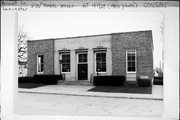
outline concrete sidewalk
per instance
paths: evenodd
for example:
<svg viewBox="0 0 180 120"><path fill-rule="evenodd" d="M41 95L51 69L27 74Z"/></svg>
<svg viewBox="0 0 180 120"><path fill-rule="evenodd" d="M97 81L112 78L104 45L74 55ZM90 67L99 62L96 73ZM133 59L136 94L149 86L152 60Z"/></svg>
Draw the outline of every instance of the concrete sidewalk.
<svg viewBox="0 0 180 120"><path fill-rule="evenodd" d="M31 89L24 89L20 88L18 89L20 93L31 93L44 94L48 94L65 95L81 96L96 97L102 97L119 98L136 99L141 99L154 100L158 100L162 101L163 99L163 86L159 85L153 85L152 90L152 94L140 94L122 93L114 93L96 92L86 92L90 89L94 87L95 86L84 86L66 85L47 85L49 86L45 86Z"/></svg>

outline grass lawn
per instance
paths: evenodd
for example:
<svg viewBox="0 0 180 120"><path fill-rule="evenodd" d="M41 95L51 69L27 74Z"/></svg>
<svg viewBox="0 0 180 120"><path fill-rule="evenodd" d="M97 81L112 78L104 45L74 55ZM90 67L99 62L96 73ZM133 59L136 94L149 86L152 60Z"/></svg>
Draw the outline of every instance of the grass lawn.
<svg viewBox="0 0 180 120"><path fill-rule="evenodd" d="M25 88L30 89L39 87L46 86L46 84L42 84L32 83L19 83L18 86L20 88Z"/></svg>
<svg viewBox="0 0 180 120"><path fill-rule="evenodd" d="M126 93L141 94L152 94L152 87L140 87L132 86L128 87L124 86L97 86L87 91L96 92L104 92L119 93Z"/></svg>

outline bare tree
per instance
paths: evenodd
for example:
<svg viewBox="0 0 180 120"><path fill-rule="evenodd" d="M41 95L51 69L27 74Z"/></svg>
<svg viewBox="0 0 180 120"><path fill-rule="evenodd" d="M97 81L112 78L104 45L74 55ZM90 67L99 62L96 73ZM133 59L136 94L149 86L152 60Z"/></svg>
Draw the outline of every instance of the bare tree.
<svg viewBox="0 0 180 120"><path fill-rule="evenodd" d="M161 41L164 42L164 22L161 22L160 29L161 35L162 33L162 37ZM164 67L164 46L163 44L162 53L162 71L163 73ZM163 75L164 74L162 74L162 75Z"/></svg>
<svg viewBox="0 0 180 120"><path fill-rule="evenodd" d="M156 67L155 70L157 73L159 77L163 77L163 71L161 67Z"/></svg>
<svg viewBox="0 0 180 120"><path fill-rule="evenodd" d="M29 38L26 32L24 32L21 28L18 32L18 62L26 62L27 60L27 41Z"/></svg>

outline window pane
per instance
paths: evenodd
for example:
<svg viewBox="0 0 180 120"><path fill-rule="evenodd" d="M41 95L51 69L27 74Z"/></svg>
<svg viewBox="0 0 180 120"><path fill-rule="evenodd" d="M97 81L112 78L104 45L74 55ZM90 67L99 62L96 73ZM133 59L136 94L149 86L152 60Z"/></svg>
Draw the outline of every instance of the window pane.
<svg viewBox="0 0 180 120"><path fill-rule="evenodd" d="M38 72L43 72L44 70L44 66L43 68L44 62L44 60L43 55L38 55L38 59L37 57L38 60L37 65L38 63L37 67L38 65Z"/></svg>
<svg viewBox="0 0 180 120"><path fill-rule="evenodd" d="M96 57L97 59L100 58L100 53L96 53Z"/></svg>
<svg viewBox="0 0 180 120"><path fill-rule="evenodd" d="M131 71L131 67L128 67L128 71Z"/></svg>
<svg viewBox="0 0 180 120"><path fill-rule="evenodd" d="M131 58L131 60L135 60L135 56L134 54Z"/></svg>
<svg viewBox="0 0 180 120"><path fill-rule="evenodd" d="M62 72L70 72L70 64L62 64Z"/></svg>
<svg viewBox="0 0 180 120"><path fill-rule="evenodd" d="M43 63L44 59L43 61L43 56L39 57L41 58L41 63Z"/></svg>
<svg viewBox="0 0 180 120"><path fill-rule="evenodd" d="M79 62L82 62L82 54L79 54Z"/></svg>
<svg viewBox="0 0 180 120"><path fill-rule="evenodd" d="M39 63L38 68L38 72L41 72L41 65Z"/></svg>
<svg viewBox="0 0 180 120"><path fill-rule="evenodd" d="M131 59L131 56L128 55L128 61L132 60Z"/></svg>
<svg viewBox="0 0 180 120"><path fill-rule="evenodd" d="M135 72L135 66L136 64L135 61L136 63L135 59L136 55L135 57L135 51L128 51L127 56L127 71L131 72Z"/></svg>
<svg viewBox="0 0 180 120"><path fill-rule="evenodd" d="M131 62L128 62L128 67L131 67L132 66Z"/></svg>
<svg viewBox="0 0 180 120"><path fill-rule="evenodd" d="M65 63L66 59L66 56L64 55L62 55L62 63Z"/></svg>
<svg viewBox="0 0 180 120"><path fill-rule="evenodd" d="M62 55L62 63L65 63L70 62L70 54L66 54Z"/></svg>
<svg viewBox="0 0 180 120"><path fill-rule="evenodd" d="M131 62L131 67L135 67L135 62Z"/></svg>
<svg viewBox="0 0 180 120"><path fill-rule="evenodd" d="M70 54L62 54L62 72L70 72Z"/></svg>
<svg viewBox="0 0 180 120"><path fill-rule="evenodd" d="M106 71L106 63L102 63L101 66L102 64L101 69L101 71L104 72Z"/></svg>
<svg viewBox="0 0 180 120"><path fill-rule="evenodd" d="M65 61L68 63L70 63L70 58L69 58Z"/></svg>
<svg viewBox="0 0 180 120"><path fill-rule="evenodd" d="M87 54L84 54L84 57L83 60L84 58L83 62L87 62Z"/></svg>
<svg viewBox="0 0 180 120"><path fill-rule="evenodd" d="M44 67L42 63L41 65L41 72L45 71L44 70Z"/></svg>
<svg viewBox="0 0 180 120"><path fill-rule="evenodd" d="M84 54L79 54L78 62L87 62L87 54L86 53Z"/></svg>
<svg viewBox="0 0 180 120"><path fill-rule="evenodd" d="M131 70L134 71L135 71L135 67L132 67Z"/></svg>
<svg viewBox="0 0 180 120"><path fill-rule="evenodd" d="M98 67L99 71L97 72L106 72L106 53L102 52L103 53L96 53L96 71ZM97 62L98 62L98 63L97 64Z"/></svg>
<svg viewBox="0 0 180 120"><path fill-rule="evenodd" d="M104 52L102 55L102 62L105 62L106 60L106 54Z"/></svg>

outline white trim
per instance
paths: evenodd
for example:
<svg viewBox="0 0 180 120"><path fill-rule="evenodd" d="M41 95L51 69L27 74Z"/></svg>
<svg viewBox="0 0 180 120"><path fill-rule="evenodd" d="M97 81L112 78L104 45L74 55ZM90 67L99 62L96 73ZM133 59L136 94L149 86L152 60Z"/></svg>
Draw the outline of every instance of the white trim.
<svg viewBox="0 0 180 120"><path fill-rule="evenodd" d="M78 71L78 65L81 64L87 64L87 81L89 77L89 70L88 63L89 65L88 60L88 51L84 51L82 52L76 52L76 60L75 65L76 63L75 67L76 65L76 72L77 80L79 80ZM79 64L79 54L87 54L87 62L80 62Z"/></svg>
<svg viewBox="0 0 180 120"><path fill-rule="evenodd" d="M78 53L77 54L77 64L88 64L88 52L80 52ZM79 62L79 54L87 54L87 62Z"/></svg>
<svg viewBox="0 0 180 120"><path fill-rule="evenodd" d="M37 59L36 62L37 70L36 68L36 73L39 74L43 74L44 72L44 55L42 54L37 54L36 59ZM43 56L43 71L42 72L38 72L38 58L39 56Z"/></svg>
<svg viewBox="0 0 180 120"><path fill-rule="evenodd" d="M136 50L132 49L133 50L126 50L126 73L136 73L137 71L137 61ZM127 56L128 58L127 54L131 52L129 51L134 51L131 53L135 53L135 71L133 72L129 72L128 69L128 65Z"/></svg>
<svg viewBox="0 0 180 120"><path fill-rule="evenodd" d="M70 73L71 72L71 55L70 52L61 53L59 54L59 60L58 60L58 63L59 63L59 68L61 68L59 70L61 69L61 73ZM70 55L70 71L69 72L64 72L62 71L62 63L60 64L59 61L61 59L62 60L62 55L68 55L69 54ZM60 71L59 71L60 72Z"/></svg>
<svg viewBox="0 0 180 120"><path fill-rule="evenodd" d="M96 54L99 53L106 53L106 71L104 72L97 72L100 73L107 73L107 51L95 51L94 54L95 58L94 56L94 63L95 61L94 68L95 73L97 73L96 64Z"/></svg>

